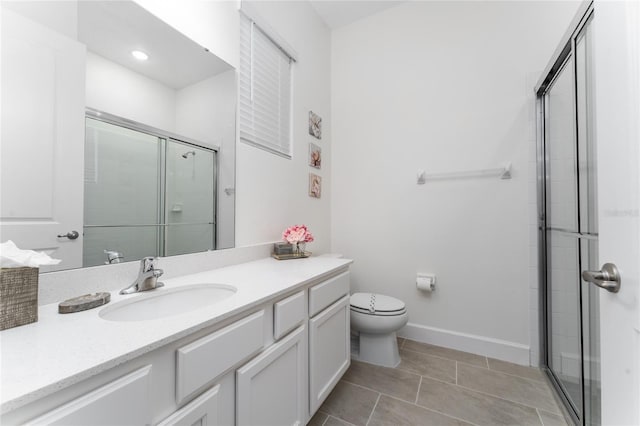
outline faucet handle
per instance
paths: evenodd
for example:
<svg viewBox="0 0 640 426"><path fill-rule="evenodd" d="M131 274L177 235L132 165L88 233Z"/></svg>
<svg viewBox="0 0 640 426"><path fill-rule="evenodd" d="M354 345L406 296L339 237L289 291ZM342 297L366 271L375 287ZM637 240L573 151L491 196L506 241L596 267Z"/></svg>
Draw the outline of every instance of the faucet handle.
<svg viewBox="0 0 640 426"><path fill-rule="evenodd" d="M140 272L142 273L146 273L155 269L155 263L157 259L157 258L153 257L145 257L141 259L141 267Z"/></svg>

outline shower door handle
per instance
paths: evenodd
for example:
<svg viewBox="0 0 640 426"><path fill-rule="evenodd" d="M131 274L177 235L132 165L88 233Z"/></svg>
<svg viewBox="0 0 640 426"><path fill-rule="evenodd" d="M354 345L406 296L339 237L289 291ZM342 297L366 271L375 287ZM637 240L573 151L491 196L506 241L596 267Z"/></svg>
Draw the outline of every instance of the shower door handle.
<svg viewBox="0 0 640 426"><path fill-rule="evenodd" d="M616 293L619 291L621 283L621 278L618 270L614 263L605 263L600 271L583 271L582 276L583 280L594 284L610 292Z"/></svg>

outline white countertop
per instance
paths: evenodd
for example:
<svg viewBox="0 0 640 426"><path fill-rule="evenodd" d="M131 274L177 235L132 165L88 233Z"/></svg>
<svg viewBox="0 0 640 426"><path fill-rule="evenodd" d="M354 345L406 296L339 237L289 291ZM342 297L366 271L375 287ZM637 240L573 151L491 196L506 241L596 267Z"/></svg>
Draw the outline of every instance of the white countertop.
<svg viewBox="0 0 640 426"><path fill-rule="evenodd" d="M0 332L0 413L8 412L130 360L260 304L346 267L352 260L320 256L288 261L279 261L269 258L164 280L165 286L151 292L160 292L183 285L198 283L215 283L231 285L238 289L235 295L218 303L183 314L155 320L128 322L107 321L98 316L101 307L73 314L58 314L57 303L40 306L38 322ZM136 297L143 297L147 294L120 295L111 291L111 301L107 306L119 301Z"/></svg>

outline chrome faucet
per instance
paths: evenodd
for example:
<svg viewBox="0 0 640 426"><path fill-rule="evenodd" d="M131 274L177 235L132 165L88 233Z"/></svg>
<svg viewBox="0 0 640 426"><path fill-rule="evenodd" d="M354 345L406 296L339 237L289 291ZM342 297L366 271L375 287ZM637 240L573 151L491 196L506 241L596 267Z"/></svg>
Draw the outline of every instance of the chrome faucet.
<svg viewBox="0 0 640 426"><path fill-rule="evenodd" d="M107 257L107 262L104 263L106 264L114 264L122 262L124 258L123 254L114 250L104 250L104 252Z"/></svg>
<svg viewBox="0 0 640 426"><path fill-rule="evenodd" d="M156 258L152 257L144 257L140 263L140 270L137 279L128 287L120 291L120 294L128 294L150 290L161 287L165 284L161 282L156 281L163 273L163 269L155 269L155 264Z"/></svg>

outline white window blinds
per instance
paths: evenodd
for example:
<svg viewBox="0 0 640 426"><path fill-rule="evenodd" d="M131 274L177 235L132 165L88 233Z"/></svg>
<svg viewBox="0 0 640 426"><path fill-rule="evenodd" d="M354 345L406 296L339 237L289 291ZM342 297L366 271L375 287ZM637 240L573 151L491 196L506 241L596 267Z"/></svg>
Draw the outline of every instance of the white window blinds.
<svg viewBox="0 0 640 426"><path fill-rule="evenodd" d="M240 139L247 143L290 158L291 154L291 132L290 128L291 102L291 66L292 58L288 55L265 34L253 21L241 14L239 93L240 101Z"/></svg>

